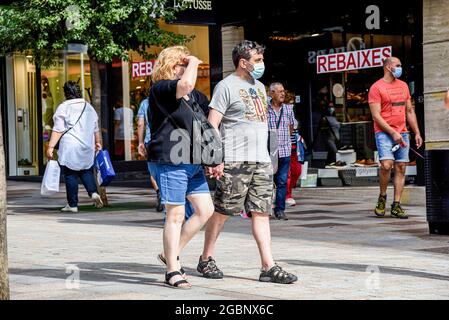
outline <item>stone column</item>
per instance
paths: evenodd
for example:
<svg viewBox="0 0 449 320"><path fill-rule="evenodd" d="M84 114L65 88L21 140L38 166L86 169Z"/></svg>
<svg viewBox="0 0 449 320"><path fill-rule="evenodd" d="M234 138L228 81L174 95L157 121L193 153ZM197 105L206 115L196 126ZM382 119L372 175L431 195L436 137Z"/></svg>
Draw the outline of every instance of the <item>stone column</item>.
<svg viewBox="0 0 449 320"><path fill-rule="evenodd" d="M423 0L423 54L424 76L424 84L426 143L426 150L449 150L449 110L444 109L444 96L449 86L449 0Z"/></svg>

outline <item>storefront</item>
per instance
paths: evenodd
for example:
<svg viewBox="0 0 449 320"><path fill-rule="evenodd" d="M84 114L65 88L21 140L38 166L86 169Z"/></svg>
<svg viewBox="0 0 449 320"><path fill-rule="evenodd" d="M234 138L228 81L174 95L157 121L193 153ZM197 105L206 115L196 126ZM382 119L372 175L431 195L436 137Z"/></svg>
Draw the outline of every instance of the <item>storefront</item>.
<svg viewBox="0 0 449 320"><path fill-rule="evenodd" d="M91 63L85 46L73 44L67 50L61 51L59 58L51 68L39 69L32 63L32 57L21 54L14 54L2 60L1 69L2 80L1 84L4 137L6 148L7 175L9 178L28 179L39 178L43 174L47 160L45 155L53 124L52 117L57 107L64 99L63 86L66 81L71 80L79 84L86 100L92 102ZM145 60L136 52L131 52L129 61L116 60L101 70L101 123L103 147L109 150L116 170L120 177L123 172L146 173L146 163L137 151L138 142L137 135L137 112L142 101L147 95L150 85L150 76L155 60ZM217 31L215 17L216 9L213 1L200 0L192 3L190 8L178 15L177 20L169 23L160 23L163 30L195 37L186 44L193 55L198 56L203 62L200 66L196 88L210 98L213 84L221 79L221 56L219 52L220 44L215 40ZM149 48L147 52L157 55L161 48ZM180 5L180 0L174 5Z"/></svg>
<svg viewBox="0 0 449 320"><path fill-rule="evenodd" d="M319 73L317 60L325 55L388 47L391 54L400 58L404 68L403 80L409 84L421 129L424 133L422 42L422 4L420 0L394 2L382 1L346 1L344 6L337 2L329 4L311 3L304 7L299 0L281 1L278 6L231 0L225 2L200 0L189 3L190 8L178 16L177 21L161 25L164 29L178 33L196 36L187 45L193 54L198 56L204 63L200 66L197 88L210 97L215 84L234 70L231 57L232 46L244 38L258 41L266 46L265 59L266 71L262 81L267 85L274 81L281 81L288 91L287 102L294 103L296 116L300 123L300 129L308 147L309 174L330 173L329 180L318 179L318 184L344 183L339 170L332 173L324 171L325 167L337 160L337 155L328 144L332 132L323 118L331 105L335 110L335 117L340 125L338 132L340 142L337 147L352 146L351 163L359 161L362 167L376 161L372 119L370 115L367 97L370 86L382 76L382 67L376 66L338 70L331 66ZM30 57L15 55L4 60L3 119L7 149L8 177L42 176L46 160L44 156L48 141L52 114L63 98L62 85L67 80L79 81L86 99L90 100L91 91L90 62L87 54L79 50L63 52L55 67L39 71L30 62ZM148 92L154 60L145 60L135 52L131 52L129 61L114 61L102 70L102 86L101 121L103 144L110 152L117 172L127 175L124 179L139 179L134 173L146 173L146 162L137 154L137 113L140 104ZM411 182L423 183L423 162L410 153L412 161L416 160L418 176L410 177ZM375 170L365 170L365 175L373 175ZM375 177L365 177L367 181L376 181ZM157 52L155 47L148 52Z"/></svg>
<svg viewBox="0 0 449 320"><path fill-rule="evenodd" d="M282 82L288 91L287 102L295 104L295 112L300 124L300 131L308 147L306 158L309 166L310 181L303 185L327 185L331 186L354 185L376 185L378 181L378 170L373 125L368 103L368 92L371 85L383 76L382 60L384 51L401 59L404 71L402 78L409 86L421 130L424 133L422 33L422 1L351 1L328 3L309 3L306 8L298 1L290 1L278 6L259 7L251 11L249 6L242 9L245 13L252 12L245 17L237 14L228 18L230 24L243 29L245 38L256 40L266 46L265 61L267 68L262 81L266 84L276 81ZM423 161L411 151L407 179L409 183L423 183ZM350 53L355 54L349 68L340 68L336 60ZM330 65L318 64L327 56L330 60ZM327 121L330 115L339 125L334 126ZM361 54L359 65L357 56ZM337 152L343 148L345 152Z"/></svg>

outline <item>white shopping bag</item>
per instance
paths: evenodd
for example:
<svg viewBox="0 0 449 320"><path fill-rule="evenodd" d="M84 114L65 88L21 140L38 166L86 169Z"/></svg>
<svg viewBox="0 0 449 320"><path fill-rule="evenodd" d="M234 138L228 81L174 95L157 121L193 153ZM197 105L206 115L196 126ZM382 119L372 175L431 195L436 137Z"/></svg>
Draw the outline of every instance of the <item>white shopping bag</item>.
<svg viewBox="0 0 449 320"><path fill-rule="evenodd" d="M307 179L308 171L308 163L306 160L303 165L302 163L302 168L301 168L302 170L300 178L300 180L305 180Z"/></svg>
<svg viewBox="0 0 449 320"><path fill-rule="evenodd" d="M49 160L46 166L45 172L43 178L41 188L41 195L44 196L50 196L58 192L59 192L60 176L60 168L58 162L54 160Z"/></svg>

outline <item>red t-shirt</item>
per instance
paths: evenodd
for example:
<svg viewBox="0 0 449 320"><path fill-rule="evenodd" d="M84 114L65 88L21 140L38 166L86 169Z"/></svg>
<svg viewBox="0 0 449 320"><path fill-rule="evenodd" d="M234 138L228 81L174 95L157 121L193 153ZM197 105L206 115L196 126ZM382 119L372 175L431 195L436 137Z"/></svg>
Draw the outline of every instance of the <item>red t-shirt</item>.
<svg viewBox="0 0 449 320"><path fill-rule="evenodd" d="M391 83L387 83L382 78L371 86L368 97L369 103L381 103L381 116L396 132L400 133L407 132L406 121L406 111L407 101L411 99L410 91L406 83L400 80L396 79ZM383 131L378 124L374 120L374 128L376 133Z"/></svg>

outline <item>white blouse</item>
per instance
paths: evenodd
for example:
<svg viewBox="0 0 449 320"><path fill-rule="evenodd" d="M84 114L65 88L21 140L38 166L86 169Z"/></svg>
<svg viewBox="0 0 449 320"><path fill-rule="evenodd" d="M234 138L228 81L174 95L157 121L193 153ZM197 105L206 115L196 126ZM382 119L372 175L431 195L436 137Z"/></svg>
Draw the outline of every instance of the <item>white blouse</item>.
<svg viewBox="0 0 449 320"><path fill-rule="evenodd" d="M92 167L94 163L95 151L95 133L99 131L98 122L98 116L94 108L87 102L85 110L81 117L80 116L86 101L83 99L71 99L63 102L59 105L53 117L54 124L53 131L59 132L63 132L72 127L74 127L61 137L58 153L58 160L60 165L65 166L73 170L78 171L88 169ZM76 125L75 124L79 118L80 119Z"/></svg>

